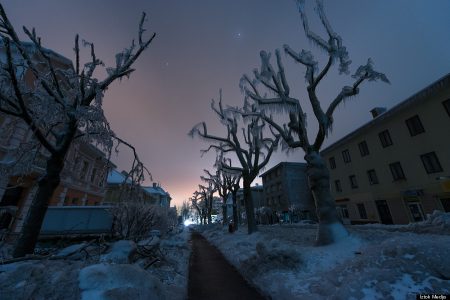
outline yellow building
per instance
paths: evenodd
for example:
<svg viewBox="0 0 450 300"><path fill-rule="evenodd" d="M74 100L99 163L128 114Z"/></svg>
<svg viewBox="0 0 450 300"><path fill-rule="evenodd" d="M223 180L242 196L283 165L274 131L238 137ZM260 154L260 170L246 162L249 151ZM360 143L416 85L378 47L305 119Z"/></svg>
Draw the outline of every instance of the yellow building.
<svg viewBox="0 0 450 300"><path fill-rule="evenodd" d="M320 152L329 166L331 190L337 205L344 219L348 219L353 223L379 222L386 224L404 224L424 220L427 214L435 210L450 211L450 73L389 110L378 108L372 110L373 120L352 132Z"/></svg>

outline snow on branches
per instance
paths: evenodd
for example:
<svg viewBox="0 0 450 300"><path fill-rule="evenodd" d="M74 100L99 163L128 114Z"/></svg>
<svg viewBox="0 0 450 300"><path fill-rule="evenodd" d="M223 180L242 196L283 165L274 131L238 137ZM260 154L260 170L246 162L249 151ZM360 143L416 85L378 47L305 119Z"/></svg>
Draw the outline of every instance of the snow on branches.
<svg viewBox="0 0 450 300"><path fill-rule="evenodd" d="M261 63L260 70L254 70L254 80L250 79L248 75L244 75L241 80L241 88L247 97L255 103L250 107L254 107L258 110L249 113L247 108L247 116L254 116L259 115L263 120L271 125L283 138L284 142L292 148L301 147L305 152L318 151L326 137L332 129L334 109L347 99L358 94L360 84L366 81L373 81L380 80L389 84L387 77L383 74L374 70L372 59L368 60L367 64L360 66L352 77L356 80L349 86L344 86L331 103L327 110L323 110L316 92L316 88L329 71L332 65L338 61L340 74L349 74L350 59L346 48L343 44L342 38L333 30L325 14L322 0L316 0L316 10L322 25L326 30L327 38L323 38L310 29L307 16L305 12L305 0L297 0L298 7L305 34L311 42L328 55L328 61L323 68L319 70L318 63L311 52L303 49L298 53L287 45L283 45L284 52L296 62L302 65L306 68L305 76L309 101L313 109L314 114L319 124L319 130L314 141L310 143L306 129L306 117L299 100L290 95L290 89L286 77L279 50L275 50L276 62L276 70L270 62L271 55L265 51L260 51ZM284 112L288 113L290 122L281 126L274 123L268 112ZM262 85L272 96L262 95L258 88L258 84Z"/></svg>

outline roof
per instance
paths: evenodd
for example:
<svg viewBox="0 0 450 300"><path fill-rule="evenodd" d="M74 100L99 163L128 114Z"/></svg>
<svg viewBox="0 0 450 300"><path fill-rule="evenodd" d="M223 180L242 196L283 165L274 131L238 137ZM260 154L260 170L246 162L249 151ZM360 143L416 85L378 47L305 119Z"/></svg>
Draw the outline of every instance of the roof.
<svg viewBox="0 0 450 300"><path fill-rule="evenodd" d="M387 119L392 117L396 114L412 106L412 105L416 105L428 99L429 95L441 90L445 87L450 85L450 73L449 73L418 92L414 94L405 100L401 102L372 120L353 131L346 135L342 138L319 152L323 155L344 144L348 141L360 134L363 131L377 125L381 123Z"/></svg>
<svg viewBox="0 0 450 300"><path fill-rule="evenodd" d="M274 170L279 168L280 167L284 166L288 167L306 167L307 165L306 163L292 162L280 162L280 163L271 168L259 176L262 177L266 175Z"/></svg>
<svg viewBox="0 0 450 300"><path fill-rule="evenodd" d="M112 169L109 173L107 179L107 184L121 184L124 182L125 178L126 177L115 169ZM129 179L126 180L128 181L126 182L131 183L131 180Z"/></svg>
<svg viewBox="0 0 450 300"><path fill-rule="evenodd" d="M72 67L72 62L71 60L56 52L50 49L48 49L44 47L42 47L43 51L44 52L60 60L60 62L67 65ZM26 42L22 41L21 43L24 48L31 52L32 51L36 50L36 47L34 43L30 42ZM4 47L3 39L1 37L0 40L0 48ZM11 46L12 51L17 51L16 47L15 47L14 43L11 43L12 48Z"/></svg>
<svg viewBox="0 0 450 300"><path fill-rule="evenodd" d="M143 187L143 190L148 193L151 194L156 194L158 195L170 197L170 194L164 190L164 189L159 186L150 186L146 187Z"/></svg>

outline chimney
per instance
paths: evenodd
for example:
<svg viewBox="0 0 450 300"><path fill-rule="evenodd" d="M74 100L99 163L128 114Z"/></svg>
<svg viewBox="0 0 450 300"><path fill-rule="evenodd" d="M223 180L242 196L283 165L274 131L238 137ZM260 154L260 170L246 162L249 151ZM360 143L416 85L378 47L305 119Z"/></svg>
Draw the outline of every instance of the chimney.
<svg viewBox="0 0 450 300"><path fill-rule="evenodd" d="M386 107L376 107L374 108L370 111L372 115L373 119L375 119L376 118L387 110Z"/></svg>
<svg viewBox="0 0 450 300"><path fill-rule="evenodd" d="M157 188L157 183L155 182L153 182L153 188Z"/></svg>

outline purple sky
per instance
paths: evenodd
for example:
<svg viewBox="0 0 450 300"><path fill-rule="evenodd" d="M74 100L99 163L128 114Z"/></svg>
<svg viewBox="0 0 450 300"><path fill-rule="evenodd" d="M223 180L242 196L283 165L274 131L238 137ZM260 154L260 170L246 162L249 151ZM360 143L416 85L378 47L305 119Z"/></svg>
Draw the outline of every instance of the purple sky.
<svg viewBox="0 0 450 300"><path fill-rule="evenodd" d="M147 29L158 33L155 40L134 66L135 70L130 79L114 84L105 94L104 107L112 127L118 135L136 146L141 158L152 172L154 179L170 192L177 205L190 196L197 187L203 168L212 168L214 153L201 158L199 150L207 145L186 135L197 122L206 121L211 132L222 132L209 106L211 98L217 98L218 90L222 87L225 104L238 105L244 101L238 85L241 76L259 66L259 50L272 51L286 43L299 52L302 48L317 53L318 49L305 40L294 0L151 0L120 1L112 0L86 0L68 1L46 0L6 0L1 2L17 30L23 25L36 28L44 46L73 60L73 43L76 32L82 38L95 43L97 55L108 64L114 63L114 54L128 46L137 33L137 26L142 10L148 13ZM335 114L334 131L324 145L328 145L364 123L370 120L369 110L376 106L391 107L450 71L450 1L444 0L425 1L421 0L343 0L339 1L325 1L326 12L333 27L341 35L353 62L351 72L370 57L374 60L376 69L386 74L393 84L367 83L362 86L360 94L338 109ZM328 104L344 84L351 83L351 77L339 76L334 69L323 82L319 94L324 104ZM304 99L304 69L283 55L284 62L293 94ZM303 153L298 151L287 156L278 152L269 164L269 168L282 161L303 161ZM316 32L323 33L311 8L312 3L308 3L310 25ZM121 169L127 169L129 156L125 148L116 161ZM314 118L310 112L308 124L315 135ZM305 109L307 113L311 111L306 102Z"/></svg>

